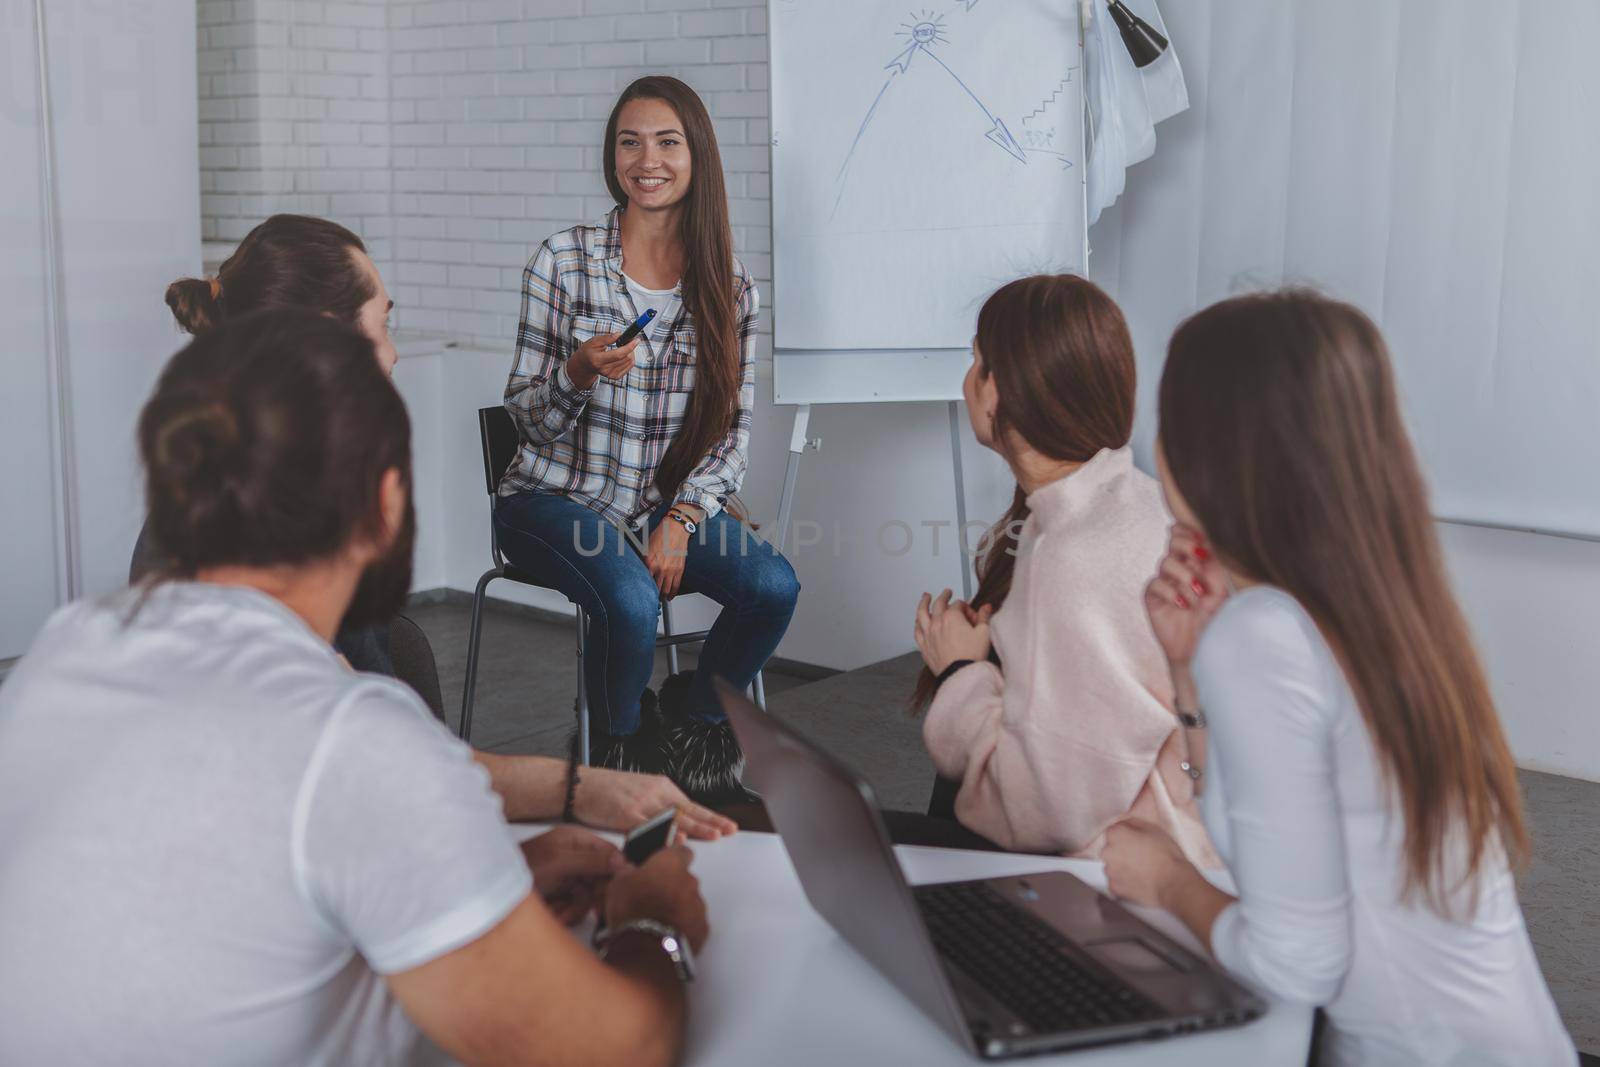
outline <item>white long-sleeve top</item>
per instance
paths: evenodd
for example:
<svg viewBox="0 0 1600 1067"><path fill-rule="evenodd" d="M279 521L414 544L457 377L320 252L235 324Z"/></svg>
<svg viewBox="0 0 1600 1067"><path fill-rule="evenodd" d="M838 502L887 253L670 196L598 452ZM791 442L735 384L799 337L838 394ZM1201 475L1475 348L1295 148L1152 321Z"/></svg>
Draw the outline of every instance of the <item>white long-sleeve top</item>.
<svg viewBox="0 0 1600 1067"><path fill-rule="evenodd" d="M1193 666L1211 732L1201 807L1212 840L1233 874L1240 898L1221 913L1212 930L1213 953L1228 971L1279 997L1326 1006L1331 1024L1323 1055L1333 1064L1573 1064L1577 1057L1538 968L1505 859L1486 859L1477 880L1478 906L1470 912L1468 885L1454 895L1454 922L1430 910L1420 897L1402 903L1404 820L1390 798L1358 704L1332 651L1298 601L1279 589L1258 586L1230 598L1207 628Z"/></svg>

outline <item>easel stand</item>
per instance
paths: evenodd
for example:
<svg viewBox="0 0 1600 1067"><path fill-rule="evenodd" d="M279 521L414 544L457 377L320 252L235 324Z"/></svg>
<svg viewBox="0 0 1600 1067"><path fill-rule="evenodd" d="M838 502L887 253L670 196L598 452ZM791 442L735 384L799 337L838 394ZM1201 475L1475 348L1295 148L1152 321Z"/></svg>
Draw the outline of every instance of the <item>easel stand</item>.
<svg viewBox="0 0 1600 1067"><path fill-rule="evenodd" d="M795 406L785 475L779 503L777 548L781 554L786 545L792 511L793 498L802 454L808 446L814 449L820 446L820 439L806 439L812 405L803 403ZM972 568L965 556L967 513L965 499L963 463L961 449L961 418L958 401L947 401L954 481L957 533L956 538L957 550L961 555L961 573L963 598L970 602L973 596Z"/></svg>

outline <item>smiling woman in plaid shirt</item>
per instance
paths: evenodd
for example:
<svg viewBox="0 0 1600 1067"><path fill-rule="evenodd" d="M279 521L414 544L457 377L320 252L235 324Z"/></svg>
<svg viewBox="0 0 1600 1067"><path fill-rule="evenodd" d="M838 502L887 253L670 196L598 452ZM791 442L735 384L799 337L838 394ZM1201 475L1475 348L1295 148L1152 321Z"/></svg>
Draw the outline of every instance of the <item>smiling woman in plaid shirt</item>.
<svg viewBox="0 0 1600 1067"><path fill-rule="evenodd" d="M517 353L504 400L522 435L520 452L501 482L495 520L501 547L509 561L586 609L590 619L585 658L592 725L591 759L600 766L671 774L694 798L715 804L748 799L739 781L743 760L711 688L713 675L745 688L775 650L791 619L799 587L790 564L729 511L744 476L753 406L758 297L753 281L734 257L720 157L709 115L695 92L677 79L652 75L627 87L609 117L604 151L605 181L618 206L598 225L578 225L544 241L525 271ZM703 593L723 606L699 657L699 670L667 679L658 702L649 688L660 600L682 592ZM621 347L608 347L648 306L657 316L636 339Z"/></svg>

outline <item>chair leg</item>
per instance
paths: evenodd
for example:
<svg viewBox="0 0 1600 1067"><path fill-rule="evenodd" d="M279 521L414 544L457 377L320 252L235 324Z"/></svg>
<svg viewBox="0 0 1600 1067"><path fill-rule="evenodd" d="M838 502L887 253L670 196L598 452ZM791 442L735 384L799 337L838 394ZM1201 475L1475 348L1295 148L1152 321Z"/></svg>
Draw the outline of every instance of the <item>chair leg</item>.
<svg viewBox="0 0 1600 1067"><path fill-rule="evenodd" d="M669 637L673 635L673 629L670 600L662 599L661 604L663 635ZM679 653L677 644L669 644L667 648L669 669L669 676L679 673Z"/></svg>
<svg viewBox="0 0 1600 1067"><path fill-rule="evenodd" d="M486 572L481 576L475 588L469 635L469 643L458 735L462 740L470 742L470 736L475 695L475 687L481 636L482 614L488 584L501 575L501 571L497 568Z"/></svg>
<svg viewBox="0 0 1600 1067"><path fill-rule="evenodd" d="M753 700L762 711L767 710L764 688L764 679L762 671L758 671L751 683L751 694Z"/></svg>
<svg viewBox="0 0 1600 1067"><path fill-rule="evenodd" d="M578 741L578 762L586 766L589 762L590 746L590 715L586 682L585 662L587 619L586 611L576 606L577 692L575 711L577 719Z"/></svg>

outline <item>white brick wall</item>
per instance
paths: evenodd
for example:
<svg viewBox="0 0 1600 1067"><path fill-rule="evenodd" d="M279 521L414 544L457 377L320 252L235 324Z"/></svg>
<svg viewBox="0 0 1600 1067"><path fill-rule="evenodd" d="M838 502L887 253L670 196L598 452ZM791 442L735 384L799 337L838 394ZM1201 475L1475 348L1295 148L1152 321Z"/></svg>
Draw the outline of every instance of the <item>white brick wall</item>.
<svg viewBox="0 0 1600 1067"><path fill-rule="evenodd" d="M506 348L515 337L522 269L538 242L561 228L600 217L612 206L600 172L604 123L618 92L641 73L669 73L682 78L701 92L716 122L731 199L736 248L770 300L770 237L768 210L765 0L397 0L390 7L394 188L394 288L402 326L468 338L486 346Z"/></svg>
<svg viewBox="0 0 1600 1067"><path fill-rule="evenodd" d="M202 229L204 240L234 243L265 216L285 210L334 218L364 236L381 266L389 266L389 235L392 229L388 49L388 0L308 2L301 0L198 0Z"/></svg>
<svg viewBox="0 0 1600 1067"><path fill-rule="evenodd" d="M612 205L600 172L604 123L618 92L641 73L670 73L699 90L716 123L729 191L736 250L761 285L765 306L771 305L765 0L345 0L323 4L290 0L199 0L204 233L209 240L232 241L272 211L293 210L333 217L359 231L372 245L397 303L397 326L505 349L514 341L522 268L539 242L558 229L599 218Z"/></svg>

